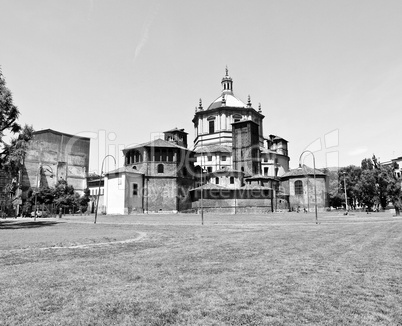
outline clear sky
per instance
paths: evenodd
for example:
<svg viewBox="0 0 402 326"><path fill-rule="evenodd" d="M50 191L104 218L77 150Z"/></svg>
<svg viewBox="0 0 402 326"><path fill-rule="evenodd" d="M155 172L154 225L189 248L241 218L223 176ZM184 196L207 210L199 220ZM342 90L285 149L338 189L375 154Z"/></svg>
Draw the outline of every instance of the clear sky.
<svg viewBox="0 0 402 326"><path fill-rule="evenodd" d="M378 0L343 1L307 0L245 1L197 0L168 1L40 0L0 0L0 64L7 83L21 112L20 122L31 124L38 130L49 128L63 132L92 137L90 170L97 171L105 154L118 156L118 165L123 165L119 148L148 141L153 135L176 127L187 129L190 145L194 138L192 119L200 97L206 107L219 96L226 65L232 78L235 95L246 102L249 94L254 107L260 103L265 116L264 135L277 134L288 140L292 167L297 167L300 154L307 148L315 151L317 166L359 165L362 159L376 154L383 161L402 155L402 1ZM311 158L305 157L305 163L311 166Z"/></svg>

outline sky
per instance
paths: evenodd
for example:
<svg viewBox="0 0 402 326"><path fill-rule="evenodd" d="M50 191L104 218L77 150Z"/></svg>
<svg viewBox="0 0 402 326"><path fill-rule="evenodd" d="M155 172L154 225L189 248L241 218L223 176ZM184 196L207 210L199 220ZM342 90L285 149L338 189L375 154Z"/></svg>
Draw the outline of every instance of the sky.
<svg viewBox="0 0 402 326"><path fill-rule="evenodd" d="M200 98L205 108L221 94L221 80L227 67L232 78L235 96L246 102L249 94L255 109L260 102L264 116L264 135L276 134L289 141L290 166L295 169L304 150L313 151L317 167L359 165L362 159L376 155L383 162L402 155L402 18L402 0L372 0L275 0L248 1L138 0L68 0L0 0L0 65L8 86L21 113L19 122L33 125L35 130L50 129L91 138L90 171L99 172L104 157L109 154L116 157L118 167L123 165L121 148L148 141L161 132L175 128L186 128L190 147L195 139L192 119ZM312 157L304 153L302 163L312 166Z"/></svg>

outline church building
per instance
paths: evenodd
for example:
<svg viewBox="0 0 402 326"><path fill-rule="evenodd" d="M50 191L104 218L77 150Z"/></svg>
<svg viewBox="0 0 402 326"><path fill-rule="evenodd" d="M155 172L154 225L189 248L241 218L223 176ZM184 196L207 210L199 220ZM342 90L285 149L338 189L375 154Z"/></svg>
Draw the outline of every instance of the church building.
<svg viewBox="0 0 402 326"><path fill-rule="evenodd" d="M201 209L217 212L231 213L242 212L269 212L281 209L291 209L291 205L305 203L299 198L290 198L291 194L295 194L294 187L307 177L289 170L288 140L276 135L264 135L263 123L264 117L260 103L255 110L249 95L246 103L234 95L233 82L226 67L226 72L221 82L221 93L212 103L204 107L201 98L192 119L195 135L193 147L189 148L187 142L187 133L182 129L177 128L164 132L164 137L139 145L124 149L125 162L124 167L108 172L105 177L105 205L107 214L123 214L155 212L196 212ZM324 188L321 203L325 203L325 190Z"/></svg>

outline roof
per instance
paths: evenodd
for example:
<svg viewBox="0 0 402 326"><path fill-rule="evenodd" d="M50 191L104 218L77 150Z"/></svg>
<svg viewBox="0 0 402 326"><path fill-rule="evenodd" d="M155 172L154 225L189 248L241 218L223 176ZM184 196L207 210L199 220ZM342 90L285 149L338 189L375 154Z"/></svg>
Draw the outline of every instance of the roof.
<svg viewBox="0 0 402 326"><path fill-rule="evenodd" d="M85 137L77 135L70 134L53 130L51 129L42 129L44 130L35 131L34 130L33 135L40 134L53 133L51 134L61 135L69 137L79 138L81 139L90 140L90 137Z"/></svg>
<svg viewBox="0 0 402 326"><path fill-rule="evenodd" d="M216 100L211 103L207 109L207 110L211 110L217 108L222 107L222 97L224 97L225 101L225 106L227 107L240 108L246 108L247 106L244 102L240 100L231 93L225 93L221 95L216 99Z"/></svg>
<svg viewBox="0 0 402 326"><path fill-rule="evenodd" d="M175 128L164 132L165 133L169 133L178 132L186 134L189 134L183 130L185 129L178 129L176 126Z"/></svg>
<svg viewBox="0 0 402 326"><path fill-rule="evenodd" d="M245 189L262 190L272 190L272 188L264 186L257 185L253 184L247 184L244 186L239 188L241 189Z"/></svg>
<svg viewBox="0 0 402 326"><path fill-rule="evenodd" d="M279 178L278 177L270 176L259 175L255 175L250 177L245 178L245 181L252 180L279 180Z"/></svg>
<svg viewBox="0 0 402 326"><path fill-rule="evenodd" d="M166 141L162 139L157 139L155 140L137 145L134 145L123 149L123 153L125 153L130 150L133 149L141 148L146 147L156 147L173 148L185 150L190 151L189 149L178 145L172 142Z"/></svg>
<svg viewBox="0 0 402 326"><path fill-rule="evenodd" d="M305 165L303 165L302 169L300 166L299 168L290 170L282 175L281 178L300 177L308 176L312 176L315 175L320 177L325 176L327 175L320 170L316 168L314 172L314 169L309 167Z"/></svg>
<svg viewBox="0 0 402 326"><path fill-rule="evenodd" d="M269 138L264 137L265 139L273 141L283 140L287 142L287 140L280 136L271 134L270 133Z"/></svg>
<svg viewBox="0 0 402 326"><path fill-rule="evenodd" d="M145 174L138 171L137 171L130 167L125 166L117 169L113 170L110 171L105 173L105 177L106 175L117 174L128 173L144 175L142 174Z"/></svg>
<svg viewBox="0 0 402 326"><path fill-rule="evenodd" d="M232 151L232 146L230 145L222 145L219 144L215 145L211 145L207 146L199 147L193 150L197 153L207 153L212 152L210 153L216 152L227 153L231 153Z"/></svg>
<svg viewBox="0 0 402 326"><path fill-rule="evenodd" d="M206 184L201 186L190 190L191 191L204 189L205 190L227 190L231 189L223 186L210 183L208 183Z"/></svg>

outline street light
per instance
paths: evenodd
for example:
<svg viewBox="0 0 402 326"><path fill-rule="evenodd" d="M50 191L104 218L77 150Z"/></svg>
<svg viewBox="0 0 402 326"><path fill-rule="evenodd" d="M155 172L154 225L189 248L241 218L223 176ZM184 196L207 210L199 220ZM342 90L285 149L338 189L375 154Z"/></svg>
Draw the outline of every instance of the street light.
<svg viewBox="0 0 402 326"><path fill-rule="evenodd" d="M99 202L100 192L101 180L103 172L103 165L106 158L110 156L110 157L114 158L113 159L116 166L116 160L113 155L106 155L103 160L102 163L100 176L99 181L98 188L97 201L96 205L95 214L94 224L96 224L97 219L97 215Z"/></svg>
<svg viewBox="0 0 402 326"><path fill-rule="evenodd" d="M316 224L318 224L318 219L317 204L317 200L316 183L316 172L315 161L315 157L313 153L309 150L306 150L302 152L299 158L299 168L301 168L302 167L301 160L304 153L310 153L313 157L314 176L314 187L315 205L315 214Z"/></svg>
<svg viewBox="0 0 402 326"><path fill-rule="evenodd" d="M45 171L49 172L51 173L50 178L53 178L54 174L53 175L53 170L51 166L44 164L46 165L39 163L39 166L37 176L37 186L38 188L35 194L35 208L34 221L36 221L37 211L37 196L39 189L40 191L41 184L41 180L42 170ZM45 166L50 169L43 169L43 166Z"/></svg>

